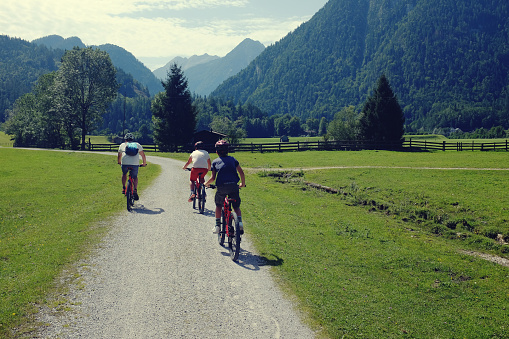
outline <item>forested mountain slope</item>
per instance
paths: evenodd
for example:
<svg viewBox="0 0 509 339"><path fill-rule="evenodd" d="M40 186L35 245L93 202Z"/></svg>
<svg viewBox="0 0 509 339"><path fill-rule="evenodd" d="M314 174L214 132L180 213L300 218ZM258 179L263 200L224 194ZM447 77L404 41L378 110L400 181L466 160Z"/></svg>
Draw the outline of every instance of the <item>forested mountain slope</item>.
<svg viewBox="0 0 509 339"><path fill-rule="evenodd" d="M404 110L409 130L423 128L428 130L438 127L455 127L467 130L500 124L509 128L509 2L501 0L330 0L309 22L305 23L275 44L270 46L243 71L226 81L210 95L217 97L232 98L241 103L249 102L272 114L290 114L305 118L331 117L345 106L352 105L360 107L370 93L381 74L385 73Z"/></svg>
<svg viewBox="0 0 509 339"><path fill-rule="evenodd" d="M4 35L0 35L0 124L5 120L4 116L5 110L11 108L17 98L31 91L34 84L41 75L58 70L57 64L63 55L63 51L53 51L44 46L38 46L27 41L16 38L11 38Z"/></svg>

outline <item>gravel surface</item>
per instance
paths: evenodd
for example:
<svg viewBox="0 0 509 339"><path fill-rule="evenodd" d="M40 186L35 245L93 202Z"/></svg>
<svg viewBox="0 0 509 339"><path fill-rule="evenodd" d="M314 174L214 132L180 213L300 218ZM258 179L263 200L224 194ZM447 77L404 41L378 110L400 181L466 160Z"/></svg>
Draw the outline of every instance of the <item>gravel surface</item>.
<svg viewBox="0 0 509 339"><path fill-rule="evenodd" d="M242 251L237 264L231 260L227 249L219 246L216 235L211 233L214 225L213 198L214 191L210 191L204 215L198 214L187 201L189 193L188 179L189 173L181 169L183 163L174 160L148 156L148 162L162 165L162 173L150 188L143 192L132 213L125 211L119 214L113 223L112 230L91 256L76 265L76 269L82 276L72 282L68 295L59 297L68 300L65 312L43 307L37 317L43 325L32 338L313 338L316 334L303 324L292 302L285 298L275 284L263 259L256 254L249 241L249 236L245 234L241 245ZM143 168L140 172L140 185L143 185ZM249 220L245 220L246 228L250 227Z"/></svg>

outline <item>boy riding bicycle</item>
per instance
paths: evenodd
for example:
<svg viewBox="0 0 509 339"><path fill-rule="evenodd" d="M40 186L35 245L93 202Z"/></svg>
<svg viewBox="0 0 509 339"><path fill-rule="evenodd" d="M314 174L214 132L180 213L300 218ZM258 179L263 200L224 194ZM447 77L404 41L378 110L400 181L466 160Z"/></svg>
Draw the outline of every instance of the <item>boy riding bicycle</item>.
<svg viewBox="0 0 509 339"><path fill-rule="evenodd" d="M117 161L120 166L121 164L122 172L122 176L121 180L123 185L122 194L125 194L126 187L127 175L129 168L132 168L131 175L133 179L134 189L134 200L140 200L137 191L138 180L139 158L140 154L143 162L141 166L143 167L147 165L146 161L146 157L143 150L142 146L137 142L133 142L134 138L133 133L127 133L125 136L125 142L119 145Z"/></svg>
<svg viewBox="0 0 509 339"><path fill-rule="evenodd" d="M243 226L240 207L241 201L238 188L246 186L244 173L238 161L233 157L228 155L228 150L229 146L228 142L224 140L220 140L215 144L216 152L219 157L213 161L211 166L212 176L204 185L208 187L215 179L215 182L217 189L215 197L215 202L216 206L215 213L216 222L212 233L216 234L220 232L221 220L221 212L224 200L226 195L235 200L232 205L238 217L240 231L243 232ZM239 184L239 174L241 183Z"/></svg>
<svg viewBox="0 0 509 339"><path fill-rule="evenodd" d="M187 162L183 167L184 170L186 170L188 165L192 162L192 167L190 177L190 188L191 194L188 202L192 202L192 201L195 196L194 192L195 186L195 181L199 180L200 183L203 183L205 175L207 174L211 167L211 163L209 153L203 149L203 144L202 140L195 143L195 151L192 152Z"/></svg>

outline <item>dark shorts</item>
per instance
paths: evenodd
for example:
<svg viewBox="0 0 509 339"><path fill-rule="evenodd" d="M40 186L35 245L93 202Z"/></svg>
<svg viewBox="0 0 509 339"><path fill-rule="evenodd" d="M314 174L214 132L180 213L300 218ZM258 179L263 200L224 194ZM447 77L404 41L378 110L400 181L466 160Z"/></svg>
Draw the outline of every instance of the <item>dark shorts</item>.
<svg viewBox="0 0 509 339"><path fill-rule="evenodd" d="M236 208L240 207L241 201L239 193L239 189L238 184L234 183L236 184L229 184L218 186L217 185L217 189L215 197L215 202L216 206L218 206L222 207L224 203L225 196L228 195L230 199L235 199L235 201L231 203L233 207Z"/></svg>
<svg viewBox="0 0 509 339"><path fill-rule="evenodd" d="M133 178L137 178L138 174L139 166L137 165L123 165L121 166L123 175L126 175L128 172L129 168L131 168L131 177Z"/></svg>

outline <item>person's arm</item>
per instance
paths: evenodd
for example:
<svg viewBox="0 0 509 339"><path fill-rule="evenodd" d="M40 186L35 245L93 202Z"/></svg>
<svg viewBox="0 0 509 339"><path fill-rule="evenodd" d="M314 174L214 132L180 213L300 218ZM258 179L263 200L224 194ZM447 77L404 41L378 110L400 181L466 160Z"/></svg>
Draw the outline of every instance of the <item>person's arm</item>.
<svg viewBox="0 0 509 339"><path fill-rule="evenodd" d="M146 155L145 155L144 151L141 151L139 152L142 158L143 163L142 164L141 166L144 167L147 165L146 159Z"/></svg>
<svg viewBox="0 0 509 339"><path fill-rule="evenodd" d="M208 165L208 168L207 168L209 172L211 168L211 162L210 157L207 161Z"/></svg>
<svg viewBox="0 0 509 339"><path fill-rule="evenodd" d="M118 152L117 161L120 166L121 164L122 156L122 152Z"/></svg>
<svg viewBox="0 0 509 339"><path fill-rule="evenodd" d="M183 167L184 171L186 169L188 165L192 162L192 157L190 156L188 160Z"/></svg>
<svg viewBox="0 0 509 339"><path fill-rule="evenodd" d="M212 182L214 182L214 181L216 177L216 171L214 170L212 170L212 174L211 176L204 185L207 187L209 187Z"/></svg>
<svg viewBox="0 0 509 339"><path fill-rule="evenodd" d="M239 164L236 168L240 176L241 180L241 185L240 183L239 187L246 187L245 178L245 176L243 170Z"/></svg>

